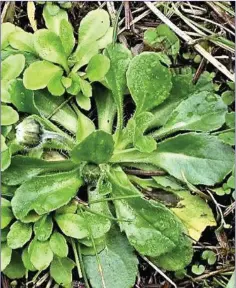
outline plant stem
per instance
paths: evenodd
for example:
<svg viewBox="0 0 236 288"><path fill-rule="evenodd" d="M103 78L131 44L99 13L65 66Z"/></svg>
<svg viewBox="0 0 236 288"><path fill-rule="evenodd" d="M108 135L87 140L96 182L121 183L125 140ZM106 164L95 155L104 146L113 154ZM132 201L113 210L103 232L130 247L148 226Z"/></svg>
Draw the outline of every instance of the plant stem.
<svg viewBox="0 0 236 288"><path fill-rule="evenodd" d="M140 195L128 195L126 196L114 197L108 198L104 198L91 201L88 203L89 205L92 204L104 202L109 201L122 200L132 198L139 198L142 196Z"/></svg>
<svg viewBox="0 0 236 288"><path fill-rule="evenodd" d="M83 277L80 264L77 251L76 246L74 241L75 240L71 238L71 243L74 255L77 268L79 278L82 278Z"/></svg>
<svg viewBox="0 0 236 288"><path fill-rule="evenodd" d="M87 277L85 270L84 263L83 265L83 261L80 245L80 243L78 243L78 254L81 266L81 270L82 270L83 277L85 284L86 288L90 288L90 287Z"/></svg>

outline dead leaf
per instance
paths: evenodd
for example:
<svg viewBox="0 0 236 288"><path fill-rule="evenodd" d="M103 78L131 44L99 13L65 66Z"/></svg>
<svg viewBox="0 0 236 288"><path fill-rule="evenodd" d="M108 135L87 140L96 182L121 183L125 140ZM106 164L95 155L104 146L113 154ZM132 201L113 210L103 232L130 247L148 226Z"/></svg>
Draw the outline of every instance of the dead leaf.
<svg viewBox="0 0 236 288"><path fill-rule="evenodd" d="M32 28L35 31L33 32L37 31L37 21L35 19L35 10L36 10L34 2L30 1L31 2L27 2L27 10L28 18Z"/></svg>

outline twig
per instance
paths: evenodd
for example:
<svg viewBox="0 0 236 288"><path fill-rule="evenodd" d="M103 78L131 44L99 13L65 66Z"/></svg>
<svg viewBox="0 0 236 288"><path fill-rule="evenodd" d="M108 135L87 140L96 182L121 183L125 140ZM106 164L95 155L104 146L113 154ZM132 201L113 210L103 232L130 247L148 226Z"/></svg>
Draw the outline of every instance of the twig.
<svg viewBox="0 0 236 288"><path fill-rule="evenodd" d="M58 106L50 115L45 118L49 120L53 115L54 115L65 105L74 97L76 96L73 95L71 96Z"/></svg>
<svg viewBox="0 0 236 288"><path fill-rule="evenodd" d="M202 58L200 63L194 76L192 82L194 84L196 84L199 78L203 71L204 67L206 63L207 62L205 58Z"/></svg>
<svg viewBox="0 0 236 288"><path fill-rule="evenodd" d="M188 283L203 281L201 280L206 279L212 276L214 276L218 274L224 273L225 272L234 271L234 267L228 267L226 268L220 269L218 270L203 274L203 275L196 277L191 279L191 282L190 281L186 281L181 283L181 287L183 285L190 284Z"/></svg>
<svg viewBox="0 0 236 288"><path fill-rule="evenodd" d="M128 1L124 1L125 17L125 28L129 30L130 28L130 24L131 16L129 3Z"/></svg>
<svg viewBox="0 0 236 288"><path fill-rule="evenodd" d="M81 279L83 277L80 264L78 256L78 254L74 240L74 239L71 238L70 241L71 239L71 243L74 255L77 268L79 279Z"/></svg>
<svg viewBox="0 0 236 288"><path fill-rule="evenodd" d="M175 33L189 44L191 44L193 40L193 39L178 27L173 23L157 8L151 3L153 2L145 2L145 3L154 14L159 18L172 29ZM220 71L228 78L232 81L235 82L234 75L222 64L217 60L200 45L195 43L194 47L196 50L198 52L204 57L214 66Z"/></svg>
<svg viewBox="0 0 236 288"><path fill-rule="evenodd" d="M147 176L162 176L168 174L164 171L159 171L161 170L155 171L149 171L134 169L123 168L124 172L125 172L130 175Z"/></svg>
<svg viewBox="0 0 236 288"><path fill-rule="evenodd" d="M176 288L177 288L177 286L165 273L152 263L149 259L144 256L140 255L141 257L142 258L155 270L162 276L171 284Z"/></svg>

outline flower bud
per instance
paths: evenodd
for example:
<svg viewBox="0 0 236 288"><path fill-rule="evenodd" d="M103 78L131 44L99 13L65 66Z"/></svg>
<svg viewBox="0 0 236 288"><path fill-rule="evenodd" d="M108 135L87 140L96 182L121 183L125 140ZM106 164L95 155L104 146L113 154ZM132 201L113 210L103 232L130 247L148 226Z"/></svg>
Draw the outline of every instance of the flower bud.
<svg viewBox="0 0 236 288"><path fill-rule="evenodd" d="M30 147L35 147L39 145L41 143L44 130L42 126L39 122L34 119L30 118L26 118L17 126L16 127L16 138L19 144L24 145Z"/></svg>

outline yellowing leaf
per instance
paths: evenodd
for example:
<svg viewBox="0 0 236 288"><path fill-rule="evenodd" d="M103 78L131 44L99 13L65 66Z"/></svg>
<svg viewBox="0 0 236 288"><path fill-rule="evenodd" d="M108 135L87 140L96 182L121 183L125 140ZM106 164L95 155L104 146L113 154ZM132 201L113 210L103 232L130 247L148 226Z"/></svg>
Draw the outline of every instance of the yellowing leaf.
<svg viewBox="0 0 236 288"><path fill-rule="evenodd" d="M197 195L193 195L188 191L174 191L175 194L182 198L182 199L178 204L179 207L171 208L171 209L182 221L188 230L190 235L194 240L198 241L200 238L203 231L209 226L215 226L216 224L213 213L211 209L207 203L201 197Z"/></svg>

